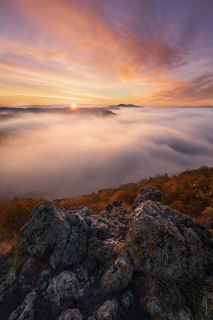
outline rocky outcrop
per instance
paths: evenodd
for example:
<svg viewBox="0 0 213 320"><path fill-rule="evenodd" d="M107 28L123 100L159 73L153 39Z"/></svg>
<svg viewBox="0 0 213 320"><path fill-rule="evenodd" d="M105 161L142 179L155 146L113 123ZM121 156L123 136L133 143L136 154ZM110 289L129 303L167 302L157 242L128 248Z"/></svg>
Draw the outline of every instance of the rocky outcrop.
<svg viewBox="0 0 213 320"><path fill-rule="evenodd" d="M121 290L123 288L127 287L132 278L134 267L130 260L129 256L126 250L122 250L121 255L120 253L115 261L106 272L102 278L102 285L105 291L109 293Z"/></svg>
<svg viewBox="0 0 213 320"><path fill-rule="evenodd" d="M202 305L202 299L206 297L201 285L212 273L210 266L213 257L212 246L212 241L208 230L198 224L188 216L161 204L162 193L154 187L147 187L141 189L134 202L135 211L128 213L119 201L114 201L107 206L105 211L97 215L87 208L79 207L71 208L65 213L62 208L51 201L41 203L34 209L29 218L29 222L19 231L19 244L20 250L15 267L1 286L0 310L11 301L10 297L18 292L26 297L19 306L11 303L11 309L9 314L0 311L1 320L18 320L29 319L44 320L48 318L62 320L79 320L148 319L154 318L171 320L198 319L194 309L187 296L189 290L195 291L196 303Z"/></svg>
<svg viewBox="0 0 213 320"><path fill-rule="evenodd" d="M118 242L124 236L126 228L125 224L120 221L123 219L112 219L104 212L98 216L94 215L91 210L81 207L72 208L65 213L60 206L54 205L52 201L39 204L34 210L29 217L29 222L20 230L19 237L19 243L21 247L22 254L27 254L45 260L49 259L51 268L55 269L59 266L63 267L71 265L81 260L85 255L102 260L109 259L113 254Z"/></svg>
<svg viewBox="0 0 213 320"><path fill-rule="evenodd" d="M47 296L51 302L52 308L53 313L58 313L66 310L67 308L71 306L71 302L83 296L83 290L75 274L69 271L64 271L59 274L59 275L52 279L46 290Z"/></svg>
<svg viewBox="0 0 213 320"><path fill-rule="evenodd" d="M162 193L156 187L150 186L146 186L148 187L143 187L137 195L133 203L132 208L133 209L137 208L141 203L146 201L149 200L161 202L162 197Z"/></svg>
<svg viewBox="0 0 213 320"><path fill-rule="evenodd" d="M146 273L156 268L160 268L166 274L170 274L174 273L180 276L190 274L190 275L199 273L200 277L205 272L208 258L203 249L203 244L199 236L199 234L204 232L204 230L199 230L197 223L187 216L160 204L156 204L154 201L149 200L140 204L131 216L132 222L129 232L126 238L128 251L134 262L135 269ZM210 233L206 230L206 241L208 246L210 240ZM184 222L188 222L189 228L184 225ZM193 229L198 230L198 234Z"/></svg>

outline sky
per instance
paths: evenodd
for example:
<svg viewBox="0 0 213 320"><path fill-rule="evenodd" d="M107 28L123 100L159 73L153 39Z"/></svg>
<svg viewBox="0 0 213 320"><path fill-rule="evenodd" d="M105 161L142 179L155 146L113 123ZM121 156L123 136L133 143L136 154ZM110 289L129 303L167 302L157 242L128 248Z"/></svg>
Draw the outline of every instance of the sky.
<svg viewBox="0 0 213 320"><path fill-rule="evenodd" d="M39 105L67 105L71 104L92 106L125 103L130 103L148 107L169 106L190 106L213 105L213 0L207 0L77 0L0 0L0 106Z"/></svg>
<svg viewBox="0 0 213 320"><path fill-rule="evenodd" d="M133 182L159 174L167 174L171 176L179 173L186 169L196 169L203 165L213 167L213 128L212 124L213 108L127 108L113 111L115 115L103 116L99 113L74 112L53 114L49 112L37 113L28 111L24 109L22 113L13 113L6 117L0 114L0 200L12 199L16 196L21 198L26 197L38 198L43 197L47 199L70 197L92 193L104 188L114 188L126 183Z"/></svg>

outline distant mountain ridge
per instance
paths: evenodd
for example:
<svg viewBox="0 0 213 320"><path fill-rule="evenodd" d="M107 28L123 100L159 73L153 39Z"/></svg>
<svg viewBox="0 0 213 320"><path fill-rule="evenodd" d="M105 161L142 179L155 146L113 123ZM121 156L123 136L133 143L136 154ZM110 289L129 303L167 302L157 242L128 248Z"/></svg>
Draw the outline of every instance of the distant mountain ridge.
<svg viewBox="0 0 213 320"><path fill-rule="evenodd" d="M106 108L109 109L113 109L128 108L142 108L144 107L134 105L132 104L120 104L116 105L110 105Z"/></svg>
<svg viewBox="0 0 213 320"><path fill-rule="evenodd" d="M38 114L45 113L52 113L52 114L56 113L63 114L67 114L71 115L76 113L76 109L78 111L82 111L84 115L86 114L100 116L108 116L113 115L115 114L111 111L107 109L103 108L90 108L92 107L76 108L74 109L70 107L40 107L35 106L33 107L0 107L0 119L4 117L5 118L10 116L13 115L21 113L21 114L26 113L40 113Z"/></svg>

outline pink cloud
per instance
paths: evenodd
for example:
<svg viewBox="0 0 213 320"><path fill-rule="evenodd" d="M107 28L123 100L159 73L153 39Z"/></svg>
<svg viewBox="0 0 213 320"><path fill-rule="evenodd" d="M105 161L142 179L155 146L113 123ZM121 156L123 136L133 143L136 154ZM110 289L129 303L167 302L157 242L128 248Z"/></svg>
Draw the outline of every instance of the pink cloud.
<svg viewBox="0 0 213 320"><path fill-rule="evenodd" d="M65 0L61 1L51 0L39 0L35 1L29 0L18 0L21 4L21 10L23 10L37 31L39 30L45 43L48 39L50 48L53 42L56 47L58 46L58 51L64 50L68 56L76 57L76 62L92 66L105 71L113 73L122 79L129 78L134 79L143 78L148 74L157 72L163 69L182 65L185 61L186 56L189 51L196 36L198 28L198 21L193 17L189 17L176 37L170 32L168 24L163 18L160 11L156 9L154 1L132 1L130 6L128 1L118 1L119 10L116 10L116 5L110 1L83 1Z"/></svg>
<svg viewBox="0 0 213 320"><path fill-rule="evenodd" d="M190 101L194 102L211 101L213 98L213 73L211 72L208 73L206 72L190 80L186 80L178 83L171 89L167 90L163 90L156 92L155 91L152 95L153 99L157 100L172 101Z"/></svg>

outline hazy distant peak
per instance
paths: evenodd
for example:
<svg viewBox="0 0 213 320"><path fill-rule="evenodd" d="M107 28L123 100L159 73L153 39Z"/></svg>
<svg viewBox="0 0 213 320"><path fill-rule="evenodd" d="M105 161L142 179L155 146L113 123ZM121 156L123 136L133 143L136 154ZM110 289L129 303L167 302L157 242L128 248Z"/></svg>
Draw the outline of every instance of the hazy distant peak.
<svg viewBox="0 0 213 320"><path fill-rule="evenodd" d="M22 114L33 113L40 114L45 113L52 114L56 113L60 114L73 115L79 114L86 115L92 115L100 117L110 116L115 114L113 112L107 109L103 108L82 107L74 109L73 109L69 107L54 107L38 106L40 107L34 106L30 106L32 107L26 106L28 107L0 107L0 120L11 117L13 115L21 113Z"/></svg>
<svg viewBox="0 0 213 320"><path fill-rule="evenodd" d="M106 108L114 109L125 108L142 108L144 107L134 105L132 104L119 104L117 105L110 105Z"/></svg>

